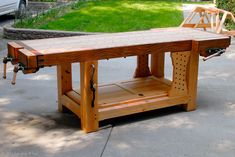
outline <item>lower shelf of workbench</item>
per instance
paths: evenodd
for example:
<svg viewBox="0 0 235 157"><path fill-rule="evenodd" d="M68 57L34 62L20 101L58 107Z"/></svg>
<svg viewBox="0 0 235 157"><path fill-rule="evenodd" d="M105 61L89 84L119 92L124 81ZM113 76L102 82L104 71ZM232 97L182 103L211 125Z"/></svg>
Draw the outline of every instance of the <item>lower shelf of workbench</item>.
<svg viewBox="0 0 235 157"><path fill-rule="evenodd" d="M99 121L116 117L142 112L175 105L180 104L187 103L188 98L187 96L169 97L168 92L171 87L171 81L164 79L160 79L150 76L151 77L140 78L124 81L117 83L108 84L104 85L98 85L98 117ZM77 113L77 115L80 115L80 107L77 107L80 103L81 98L79 90L68 91L64 96L63 99L67 99L63 101L65 106L74 112L75 110ZM74 101L75 105L71 105Z"/></svg>

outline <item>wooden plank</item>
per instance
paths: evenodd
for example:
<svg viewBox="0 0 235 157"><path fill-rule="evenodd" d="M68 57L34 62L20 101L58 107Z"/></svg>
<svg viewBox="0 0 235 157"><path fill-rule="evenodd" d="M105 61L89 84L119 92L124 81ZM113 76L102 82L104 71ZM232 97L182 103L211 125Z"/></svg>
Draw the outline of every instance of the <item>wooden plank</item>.
<svg viewBox="0 0 235 157"><path fill-rule="evenodd" d="M205 12L200 12L199 14L201 18L200 17L199 23L193 28L198 28L198 24L205 24L204 13ZM206 29L207 28L203 27L204 31L206 31Z"/></svg>
<svg viewBox="0 0 235 157"><path fill-rule="evenodd" d="M207 57L208 55L205 50L213 48L226 48L230 45L231 41L231 40L230 36L228 40L230 40L229 42L225 41L221 41L214 39L216 40L211 40L207 42L205 41L196 41L194 42L198 42L199 48L200 55L205 56L203 57Z"/></svg>
<svg viewBox="0 0 235 157"><path fill-rule="evenodd" d="M48 39L28 41L22 41L21 43L27 47L29 51L37 52L37 61L37 66L49 66L61 64L65 62L73 63L74 62L83 62L88 61L131 56L139 56L149 54L157 50L160 52L181 51L187 51L191 50L191 45L193 40L199 40L208 42L212 39L216 39L222 42L228 42L228 37L222 35L214 34L197 30L186 28L169 28L167 29L158 29L147 31L128 32L122 33L114 33L102 35L98 35L82 37L71 37ZM20 56L21 55L25 55L24 53L18 52ZM26 68L32 68L31 66Z"/></svg>
<svg viewBox="0 0 235 157"><path fill-rule="evenodd" d="M8 57L12 58L13 59L12 64L17 64L18 62L18 50L23 48L23 47L19 45L15 42L10 42L7 44L8 48Z"/></svg>
<svg viewBox="0 0 235 157"><path fill-rule="evenodd" d="M81 118L81 110L80 105L68 97L69 96L64 95L62 96L61 97L61 103L67 108L80 118Z"/></svg>
<svg viewBox="0 0 235 157"><path fill-rule="evenodd" d="M216 29L216 33L221 33L222 29L222 28L227 17L227 12L225 12L219 24L219 26L217 30Z"/></svg>
<svg viewBox="0 0 235 157"><path fill-rule="evenodd" d="M130 93L132 94L136 94L134 93L136 92L131 89L127 88L123 85L120 83L116 83L113 85L115 85Z"/></svg>
<svg viewBox="0 0 235 157"><path fill-rule="evenodd" d="M224 31L221 33L229 36L235 36L235 31Z"/></svg>
<svg viewBox="0 0 235 157"><path fill-rule="evenodd" d="M92 132L98 130L98 92L97 88L98 78L97 76L98 72L98 61L94 61L90 62L81 62L80 65L80 87L81 93L81 112L82 116L81 119L82 129L86 132ZM95 98L93 97L93 93L91 89L91 86L90 81L93 80L94 85L93 83L95 90L96 88L95 94ZM92 106L92 101L94 98L94 106ZM94 74L91 73L95 72L94 73ZM92 77L93 75L93 79Z"/></svg>
<svg viewBox="0 0 235 157"><path fill-rule="evenodd" d="M109 108L99 109L99 119L100 121L103 120L117 117L134 114L137 113L148 111L158 109L172 106L182 104L186 104L188 101L188 97L186 96L182 96L180 97L173 97L175 98L164 97L153 99L147 101L145 100L127 104L111 107Z"/></svg>
<svg viewBox="0 0 235 157"><path fill-rule="evenodd" d="M196 14L194 11L191 17L190 16L187 22L190 23L195 16Z"/></svg>
<svg viewBox="0 0 235 157"><path fill-rule="evenodd" d="M142 77L146 77L151 75L150 72L148 62L149 64L148 59L149 59L148 56L150 55L146 54L144 55L138 55L137 58L137 66L134 74L134 78Z"/></svg>
<svg viewBox="0 0 235 157"><path fill-rule="evenodd" d="M172 97L182 95L187 95L188 93L187 83L186 81L187 73L187 69L190 53L189 51L184 51L186 52L175 52L171 53L171 56L173 68L173 79L171 88L169 91L169 96Z"/></svg>
<svg viewBox="0 0 235 157"><path fill-rule="evenodd" d="M66 63L68 64L62 64L57 66L57 80L58 96L58 110L61 112L65 112L66 110L67 109L63 108L63 104L61 99L63 95L67 92L72 90L72 68L70 63Z"/></svg>
<svg viewBox="0 0 235 157"><path fill-rule="evenodd" d="M155 95L161 94L167 92L169 90L170 86L154 79L150 77L145 78L147 79L141 81L135 82L123 82L121 83L123 87L129 90L130 90L137 95L142 96L140 97Z"/></svg>
<svg viewBox="0 0 235 157"><path fill-rule="evenodd" d="M101 105L99 105L99 109L108 108L116 106L120 106L121 105L133 103L137 102L144 101L148 102L149 100L158 98L165 97L169 94L166 91L161 94L151 96L147 96L135 98L131 99L133 98L129 98L125 100L121 101L108 103Z"/></svg>
<svg viewBox="0 0 235 157"><path fill-rule="evenodd" d="M98 89L99 87L98 104L100 105L104 105L109 103L122 101L130 99L138 98L139 97L138 95L133 93L126 89L123 88L125 88L124 86L122 87L114 85L107 85L109 86L104 86L100 87L99 85Z"/></svg>
<svg viewBox="0 0 235 157"><path fill-rule="evenodd" d="M220 23L220 15L218 11L216 14L216 23L215 32L219 29Z"/></svg>
<svg viewBox="0 0 235 157"><path fill-rule="evenodd" d="M202 32L202 31L184 28L166 28L162 29L158 29L153 31L152 30L146 31L138 31L132 32L114 33L98 35L86 36L67 37L61 38L45 39L37 40L21 41L22 44L27 45L31 49L38 52L42 55L46 55L54 53L59 54L57 53L72 52L78 51L81 52L87 50L102 50L108 48L112 49L117 48L133 46L139 46L149 44L157 44L165 42L183 41L188 40L193 40L198 38L201 39L209 39L212 35L207 34L207 32ZM212 36L220 37L216 34ZM190 36L193 34L195 36Z"/></svg>
<svg viewBox="0 0 235 157"><path fill-rule="evenodd" d="M20 49L19 52L21 55L18 56L18 58L21 64L22 64L28 69L37 69L38 67L37 60L37 56L35 54L30 51L26 49ZM22 55L23 54L25 55Z"/></svg>
<svg viewBox="0 0 235 157"><path fill-rule="evenodd" d="M198 50L199 52L199 43L197 42L193 42L192 47L192 49L190 55L188 67L187 74L187 83L189 98L189 102L185 105L183 105L183 108L187 111L191 111L196 109L196 105L197 91L198 71L199 57Z"/></svg>
<svg viewBox="0 0 235 157"><path fill-rule="evenodd" d="M191 41L185 40L187 41L178 41L166 43L153 44L149 44L138 46L118 47L110 49L110 48L103 49L97 50L85 50L72 52L68 52L56 54L52 53L53 54L48 54L43 56L44 60L43 62L39 63L39 65L46 66L50 66L60 64L64 62L72 62L70 63L77 62L83 62L87 61L98 60L116 58L132 56L138 56L147 54L157 49L160 51L166 52L173 51L186 51L191 49Z"/></svg>
<svg viewBox="0 0 235 157"><path fill-rule="evenodd" d="M214 15L216 14L212 13L211 15L211 19L210 22L212 31L216 30L214 28L216 25L216 23L214 23Z"/></svg>
<svg viewBox="0 0 235 157"><path fill-rule="evenodd" d="M188 20L192 19L195 13L194 12L190 12L189 14L184 20L181 24L180 27L184 27L182 26L186 23L189 23L190 21Z"/></svg>
<svg viewBox="0 0 235 157"><path fill-rule="evenodd" d="M165 78L158 78L153 76L150 78L152 78L160 82L169 86L173 85L172 84L172 81Z"/></svg>
<svg viewBox="0 0 235 157"><path fill-rule="evenodd" d="M171 85L171 81L168 80L163 78L155 78L154 76L150 76L150 77L134 79L106 85L99 85L98 87L99 91L98 98L98 102L99 106L107 106L107 104L117 103L121 102L125 102L131 100L144 99L152 97L166 96L167 95ZM71 91L70 91L66 93L66 95L78 103L80 103L81 98L79 92Z"/></svg>
<svg viewBox="0 0 235 157"><path fill-rule="evenodd" d="M99 98L98 102L99 106L107 106L107 104L118 104L131 101L133 100L137 100L144 99L151 97L163 96L167 96L170 85L169 85L162 81L156 80L158 79L153 79L153 77L148 77L144 80L123 82L119 83L122 87L113 85L99 87Z"/></svg>
<svg viewBox="0 0 235 157"><path fill-rule="evenodd" d="M81 104L81 96L79 94L72 90L73 91L66 92L65 95L67 96L78 104Z"/></svg>
<svg viewBox="0 0 235 157"><path fill-rule="evenodd" d="M214 25L215 27L216 23L211 24L209 23L199 23L197 24L184 24L183 27L197 28L211 28L211 25Z"/></svg>
<svg viewBox="0 0 235 157"><path fill-rule="evenodd" d="M210 25L210 19L208 15L209 14L205 12L204 15L206 17L208 25L209 23Z"/></svg>
<svg viewBox="0 0 235 157"><path fill-rule="evenodd" d="M201 15L198 23L196 23L196 25L192 28L198 28L199 24L204 24L203 20L204 22L204 17L202 16Z"/></svg>
<svg viewBox="0 0 235 157"><path fill-rule="evenodd" d="M159 53L155 53L151 54L151 74L154 76L159 78L164 77L164 73L165 57L165 52L157 52Z"/></svg>

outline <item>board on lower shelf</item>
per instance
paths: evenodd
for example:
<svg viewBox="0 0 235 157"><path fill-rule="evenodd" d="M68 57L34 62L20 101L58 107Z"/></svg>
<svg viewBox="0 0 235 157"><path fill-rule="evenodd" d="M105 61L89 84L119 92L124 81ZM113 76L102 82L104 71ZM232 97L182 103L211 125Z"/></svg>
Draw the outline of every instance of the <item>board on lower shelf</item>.
<svg viewBox="0 0 235 157"><path fill-rule="evenodd" d="M171 87L171 82L165 79L159 79L151 76L149 77L139 78L121 82L103 85L98 86L98 105L99 121L116 117L137 113L151 110L175 105L178 103L187 103L188 97L186 96L171 97L170 99L168 96L168 92ZM74 90L66 93L66 97L79 104L80 104L81 97L79 91L80 90ZM72 103L67 103L67 107L71 108L70 104Z"/></svg>

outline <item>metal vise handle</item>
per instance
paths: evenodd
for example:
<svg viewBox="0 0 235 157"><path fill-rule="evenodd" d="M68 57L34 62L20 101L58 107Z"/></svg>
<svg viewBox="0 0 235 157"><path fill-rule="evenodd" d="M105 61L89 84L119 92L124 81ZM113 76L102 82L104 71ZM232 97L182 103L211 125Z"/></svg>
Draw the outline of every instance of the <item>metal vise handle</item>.
<svg viewBox="0 0 235 157"><path fill-rule="evenodd" d="M208 52L206 53L211 54L207 57L203 58L203 61L207 61L207 60L212 58L215 57L222 55L224 52L225 54L225 49L210 49L206 51Z"/></svg>

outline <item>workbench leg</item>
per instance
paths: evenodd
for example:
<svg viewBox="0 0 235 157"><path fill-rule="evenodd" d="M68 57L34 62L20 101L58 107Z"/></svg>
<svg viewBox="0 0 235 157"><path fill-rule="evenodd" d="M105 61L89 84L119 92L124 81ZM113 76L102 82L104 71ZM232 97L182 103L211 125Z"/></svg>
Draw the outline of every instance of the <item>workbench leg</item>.
<svg viewBox="0 0 235 157"><path fill-rule="evenodd" d="M198 43L197 42L193 42L192 45L192 50L191 50L189 62L187 72L187 84L188 88L189 100L188 104L184 105L183 106L186 111L191 111L196 109L196 105L197 91L198 71L199 61Z"/></svg>
<svg viewBox="0 0 235 157"><path fill-rule="evenodd" d="M163 52L159 52L157 53L151 54L151 74L156 77L159 78L164 78L164 71L165 57L165 53Z"/></svg>
<svg viewBox="0 0 235 157"><path fill-rule="evenodd" d="M173 68L173 75L171 88L168 93L170 97L181 96L186 96L188 95L187 80L187 66L189 63L190 55L190 51L186 51L184 52L175 52L171 53L171 56Z"/></svg>
<svg viewBox="0 0 235 157"><path fill-rule="evenodd" d="M151 75L149 68L148 61L148 54L144 54L146 55L141 55L137 56L137 67L135 71L134 78L142 77L146 77Z"/></svg>
<svg viewBox="0 0 235 157"><path fill-rule="evenodd" d="M89 62L81 62L80 65L80 75L81 103L81 119L82 129L86 132L92 132L98 130L99 125L98 120L98 92L97 88L98 80L97 74L98 76L98 61L93 61ZM92 86L93 86L95 90L95 93L93 93L94 91L92 91Z"/></svg>
<svg viewBox="0 0 235 157"><path fill-rule="evenodd" d="M72 80L71 63L65 63L67 64L57 65L57 80L58 96L58 110L61 112L65 112L67 111L65 107L63 107L63 104L61 102L61 97L67 92L71 90L72 90Z"/></svg>

